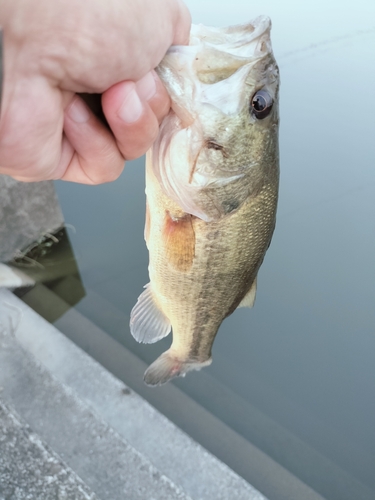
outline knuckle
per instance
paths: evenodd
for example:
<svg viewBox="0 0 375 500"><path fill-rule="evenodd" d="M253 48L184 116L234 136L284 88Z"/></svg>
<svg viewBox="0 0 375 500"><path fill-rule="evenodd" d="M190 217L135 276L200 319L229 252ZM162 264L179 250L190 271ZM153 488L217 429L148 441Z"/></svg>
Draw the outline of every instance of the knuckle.
<svg viewBox="0 0 375 500"><path fill-rule="evenodd" d="M105 151L102 155L98 156L101 160L97 161L97 168L90 172L90 179L95 186L101 184L115 181L120 176L124 166L125 162L124 158L120 154L112 152Z"/></svg>

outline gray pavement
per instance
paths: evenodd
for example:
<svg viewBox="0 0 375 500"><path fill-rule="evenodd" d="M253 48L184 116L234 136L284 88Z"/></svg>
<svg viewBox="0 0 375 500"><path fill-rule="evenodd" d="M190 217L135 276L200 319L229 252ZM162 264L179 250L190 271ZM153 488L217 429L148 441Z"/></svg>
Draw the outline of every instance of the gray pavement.
<svg viewBox="0 0 375 500"><path fill-rule="evenodd" d="M5 175L0 175L0 262L10 261L15 255L19 255L24 248L38 240L43 234L54 231L63 225L64 221L52 181L25 183L19 182Z"/></svg>
<svg viewBox="0 0 375 500"><path fill-rule="evenodd" d="M96 496L80 479L56 454L52 452L19 416L0 400L0 447L1 451L0 458L0 499L24 500L34 498L45 500L97 500Z"/></svg>
<svg viewBox="0 0 375 500"><path fill-rule="evenodd" d="M111 500L124 499L137 500L208 499L265 500L263 496L243 479L186 435L144 400L112 375L21 301L7 290L0 289L0 395L3 411L0 415L1 436L14 434L13 442L32 450L25 454L16 452L17 446L9 447L1 437L0 450L5 457L5 449L14 459L0 461L0 499L98 498ZM31 488L35 476L40 477L39 488L47 487L49 483L58 484L61 476L61 495L69 495L63 486L67 480L76 490L76 496L49 496L45 489L26 497L29 476ZM19 480L19 470L15 466L12 473L7 466L12 460L26 471L23 482ZM18 496L3 493L11 482L19 484ZM58 464L52 480L49 475L48 461ZM29 437L44 452L34 455Z"/></svg>

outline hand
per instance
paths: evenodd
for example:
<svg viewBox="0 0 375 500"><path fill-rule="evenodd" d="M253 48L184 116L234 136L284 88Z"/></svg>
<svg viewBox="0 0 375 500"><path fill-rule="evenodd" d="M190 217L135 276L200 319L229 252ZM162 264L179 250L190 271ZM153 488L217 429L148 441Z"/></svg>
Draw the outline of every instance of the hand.
<svg viewBox="0 0 375 500"><path fill-rule="evenodd" d="M171 44L187 44L190 30L190 16L184 4L178 0L92 0L88 1L66 0L0 0L0 23L4 31L4 76L0 126L0 172L23 181L36 181L50 179L61 179L90 184L112 181L120 175L124 165L124 159L133 159L145 153L157 136L159 123L169 110L170 102L167 93L153 69L160 61ZM76 93L102 93L102 107L111 131L100 121Z"/></svg>

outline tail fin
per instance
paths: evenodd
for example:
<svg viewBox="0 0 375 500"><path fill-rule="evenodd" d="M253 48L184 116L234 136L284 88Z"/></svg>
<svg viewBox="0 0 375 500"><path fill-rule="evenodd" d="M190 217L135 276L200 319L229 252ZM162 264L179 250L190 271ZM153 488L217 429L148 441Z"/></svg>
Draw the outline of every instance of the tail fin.
<svg viewBox="0 0 375 500"><path fill-rule="evenodd" d="M145 385L154 386L162 385L175 377L181 376L183 377L188 371L195 370L199 370L202 368L211 364L212 360L211 358L203 362L189 360L179 359L177 355L170 349L165 352L149 366L144 375Z"/></svg>

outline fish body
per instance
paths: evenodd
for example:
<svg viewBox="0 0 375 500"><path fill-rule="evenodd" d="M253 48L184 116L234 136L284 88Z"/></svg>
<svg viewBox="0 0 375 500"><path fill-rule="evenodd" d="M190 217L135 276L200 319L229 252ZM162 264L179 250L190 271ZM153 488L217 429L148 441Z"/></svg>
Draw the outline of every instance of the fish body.
<svg viewBox="0 0 375 500"><path fill-rule="evenodd" d="M158 386L174 377L210 364L212 346L221 322L239 306L252 306L255 298L257 273L270 243L275 224L278 192L278 91L279 83L278 70L270 45L270 20L262 16L248 25L224 28L193 27L189 47L171 47L157 70L171 97L172 110L162 123L158 139L146 157L146 193L147 197L145 238L149 253L149 282L132 311L130 325L133 336L140 342L152 343L166 336L173 328L173 339L170 349L161 355L145 372L145 383Z"/></svg>

